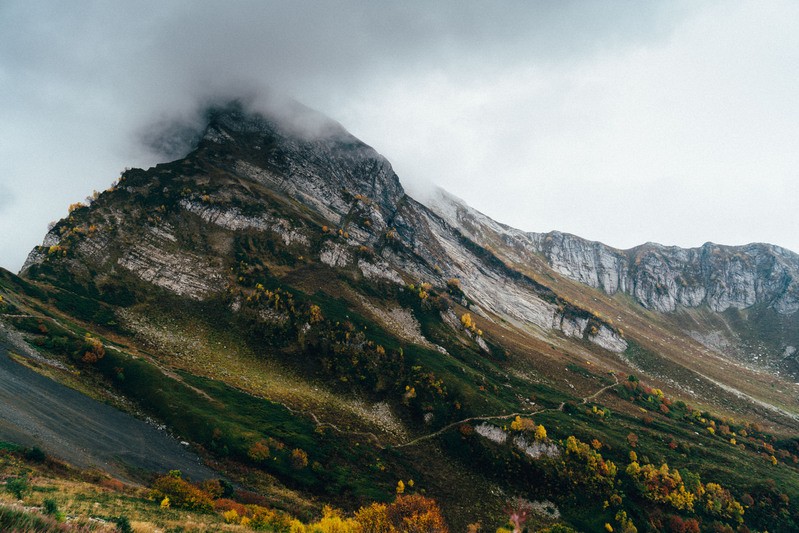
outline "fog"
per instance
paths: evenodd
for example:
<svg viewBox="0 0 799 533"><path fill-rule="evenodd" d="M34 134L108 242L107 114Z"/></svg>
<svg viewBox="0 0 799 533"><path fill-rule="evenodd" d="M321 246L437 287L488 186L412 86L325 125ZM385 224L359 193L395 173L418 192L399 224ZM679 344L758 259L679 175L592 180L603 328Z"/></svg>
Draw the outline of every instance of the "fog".
<svg viewBox="0 0 799 533"><path fill-rule="evenodd" d="M799 99L799 4L792 2L436 2L178 2L40 2L7 0L0 4L0 243L0 265L16 272L30 249L41 241L49 221L65 216L68 205L108 186L125 167L145 167L181 156L202 124L200 110L209 103L237 98L281 116L304 132L327 122L288 103L292 98L327 115L392 161L406 189L420 198L434 185L442 186L495 219L529 231L563 230L623 248L650 241L693 247L709 241L733 245L763 240L799 251L799 225L795 216L799 185Z"/></svg>

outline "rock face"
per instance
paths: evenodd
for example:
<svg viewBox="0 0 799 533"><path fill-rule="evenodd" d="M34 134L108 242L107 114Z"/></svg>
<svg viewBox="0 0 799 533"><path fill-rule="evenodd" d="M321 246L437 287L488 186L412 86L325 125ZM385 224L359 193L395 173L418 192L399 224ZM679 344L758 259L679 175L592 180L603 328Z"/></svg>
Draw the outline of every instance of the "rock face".
<svg viewBox="0 0 799 533"><path fill-rule="evenodd" d="M793 314L799 309L799 256L787 250L769 244L753 244L737 247L721 246L709 242L699 248L685 249L650 243L625 251L616 250L600 243L587 241L566 233L531 234L540 253L544 254L553 269L570 278L612 294L620 291L631 295L645 307L662 312L671 312L680 307L697 307L704 304L714 311L721 312L731 307L741 309L763 303L782 314Z"/></svg>
<svg viewBox="0 0 799 533"><path fill-rule="evenodd" d="M104 193L90 206L80 208L54 227L43 246L33 250L22 274L67 279L94 286L87 291L103 293L96 281L132 275L139 281L197 301L225 297L237 282L231 273L242 265L236 257L255 242L280 241L269 249L290 248L294 256L315 261L334 271L352 271L366 279L401 285L426 282L445 290L449 279L456 278L474 313L487 320L503 319L545 338L555 332L617 352L628 346L612 326L559 299L552 291L512 269L446 219L406 195L388 160L332 122L318 122L312 131L233 105L208 111L208 123L195 148L186 158L145 171L136 169L126 172L117 187Z"/></svg>
<svg viewBox="0 0 799 533"><path fill-rule="evenodd" d="M294 198L321 214L328 220L337 220L347 215L351 208L351 195L358 194L369 199L375 223L380 227L386 218L391 218L399 201L404 195L403 189L389 162L372 148L348 133L331 120L312 133L299 132L277 120L246 112L236 105L209 112L210 121L203 138L205 142L222 146L234 144L243 149L246 156L233 162L233 172L263 184Z"/></svg>
<svg viewBox="0 0 799 533"><path fill-rule="evenodd" d="M760 303L784 315L794 314L799 308L799 255L779 247L766 244L753 244L735 247L707 243L699 248L685 249L649 243L627 250L619 250L606 245L561 232L527 233L499 224L441 190L429 202L433 210L471 238L480 242L499 239L521 262L526 254L535 253L544 258L552 269L571 279L602 290L610 295L620 292L631 295L644 307L661 312L671 312L681 307L692 308L704 305L718 313L730 308L745 309Z"/></svg>
<svg viewBox="0 0 799 533"><path fill-rule="evenodd" d="M544 339L553 334L590 343L612 352L624 352L628 343L612 323L561 298L550 289L509 266L531 264L612 294L620 292L633 296L644 307L661 312L703 306L717 312L760 305L787 316L799 311L799 255L764 243L735 248L708 244L694 250L648 244L624 251L564 233L530 234L495 222L442 190L424 205L406 195L388 161L337 124L316 118L315 128L298 128L275 117L245 111L241 106L231 105L209 111L207 125L193 151L182 159L147 170L126 171L118 186L104 193L90 206L79 208L49 231L42 246L32 250L22 274L83 283L90 294L103 294L103 284L130 284L125 276L199 302L233 293L246 250L253 246L317 262L334 272L348 272L370 281L400 285L426 282L445 291L449 280L456 278L472 312L486 320L503 320Z"/></svg>

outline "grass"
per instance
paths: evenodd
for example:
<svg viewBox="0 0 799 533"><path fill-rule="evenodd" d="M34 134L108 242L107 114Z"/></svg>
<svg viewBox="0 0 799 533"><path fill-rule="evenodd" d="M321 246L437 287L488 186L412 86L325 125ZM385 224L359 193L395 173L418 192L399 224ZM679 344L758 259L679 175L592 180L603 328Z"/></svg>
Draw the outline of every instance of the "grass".
<svg viewBox="0 0 799 533"><path fill-rule="evenodd" d="M200 444L216 455L235 459L265 470L288 485L344 502L357 502L376 497L383 499L393 486L393 481L369 466L376 464L376 457L369 447L357 445L363 438L343 437L335 431L319 431L311 419L294 414L282 405L250 395L217 381L183 373L180 380L172 379L144 359L135 359L110 352L98 366L124 394L137 399L142 408L166 424L184 438ZM254 462L248 455L249 448L257 441L270 438L278 440L285 448L281 450L273 445L269 460ZM299 470L292 467L289 457L290 451L297 448L307 451L310 466ZM352 466L361 473L353 476ZM125 379L118 379L120 368Z"/></svg>
<svg viewBox="0 0 799 533"><path fill-rule="evenodd" d="M576 495L553 471L557 466L529 460L510 447L497 446L477 436L466 437L457 427L417 447L383 449L361 431L375 432L383 445L401 442L403 436L381 431L378 422L368 417L363 397L388 402L409 434L424 435L447 423L474 415L496 415L532 408L526 400L535 398L536 408L551 409L534 417L558 441L574 434L586 443L595 438L602 442L602 454L623 468L628 463L628 434L636 433L640 459L697 472L706 481L722 482L739 496L769 478L794 502L799 500L799 477L793 465L768 463L752 445L742 450L690 421L662 416L639 401L627 401L609 391L595 399L597 407L613 406L609 420L591 413L592 404L581 405L578 400L610 382L606 372L626 363L596 350L588 342L572 342L557 336L534 338L500 321L484 325L491 353L480 351L473 339L443 320L438 310L423 307L416 293L363 281L357 273L344 271L333 277L326 268L302 261L273 238L236 240L237 260L264 267L246 281L292 292L298 301L317 304L331 323L349 321L370 340L392 351L404 350L405 382L377 397L335 383L337 376L321 373L315 354L299 349L292 334L262 341L230 311L227 301L195 303L154 292L126 311L127 332L117 327L99 293L70 284L56 271L44 272L66 289L33 296L40 289L7 276L0 278L3 286L76 318L52 335L81 338L87 322L105 326L108 339L131 345L130 351L109 349L87 382L109 385L198 447L199 451L252 486L283 485L300 494L351 508L367 500L388 500L398 479L414 479L451 509L468 507L469 501L485 504L495 518L501 514L497 489L556 500L568 520L586 530L596 530L612 520L612 512L590 495ZM622 297L612 299L551 276L553 286L576 303L574 309L591 310L621 320L629 338L628 360L651 373L693 384L694 368L710 359L698 357L696 343L686 339L670 340L673 326L669 319L636 309ZM148 523L178 521L181 514L160 510L139 493L104 497L90 488L37 484L32 499L73 491L72 499L58 499L57 505L110 517L131 505L143 510L130 520ZM404 342L389 330L359 312L357 294L411 310L427 340L444 347L448 353ZM447 392L409 409L402 400L402 385L431 373ZM630 506L636 506L638 525L656 507L637 496L629 481L621 481ZM270 439L270 458L254 460L248 453L253 443ZM725 407L730 394L711 389L701 404ZM293 469L288 454L295 448L308 452L309 466ZM19 324L35 336L38 325L31 321ZM499 339L513 330L519 342L507 343ZM436 413L431 424L421 422L426 413ZM311 413L342 431L315 422ZM758 322L750 335L767 330ZM524 378L525 371L541 377L535 381ZM710 368L716 378L729 370ZM780 392L765 392L765 397L778 397ZM566 401L564 411L552 409ZM456 315L467 311L455 305ZM43 347L55 352L59 345ZM457 486L457 495L446 494Z"/></svg>

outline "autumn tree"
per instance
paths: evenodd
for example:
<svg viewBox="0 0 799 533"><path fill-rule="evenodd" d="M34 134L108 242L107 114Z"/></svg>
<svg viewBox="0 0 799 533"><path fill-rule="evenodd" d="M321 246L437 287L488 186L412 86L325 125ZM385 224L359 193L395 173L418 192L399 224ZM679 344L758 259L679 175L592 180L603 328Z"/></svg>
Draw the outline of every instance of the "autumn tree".
<svg viewBox="0 0 799 533"><path fill-rule="evenodd" d="M303 449L297 448L291 451L291 462L293 468L299 470L305 468L308 464L308 455Z"/></svg>
<svg viewBox="0 0 799 533"><path fill-rule="evenodd" d="M669 504L676 509L690 512L694 511L694 502L702 494L703 490L700 483L693 492L687 488L678 470L671 470L665 462L658 468L651 464L639 465L636 461L632 461L627 467L626 472L635 481L638 488L645 497L653 501Z"/></svg>
<svg viewBox="0 0 799 533"><path fill-rule="evenodd" d="M314 304L310 306L309 313L309 322L312 324L318 323L322 321L323 317L320 306Z"/></svg>
<svg viewBox="0 0 799 533"><path fill-rule="evenodd" d="M355 520L359 523L362 533L448 533L448 529L437 503L432 499L419 495L405 495L399 494L391 505L375 503L361 509L355 513Z"/></svg>
<svg viewBox="0 0 799 533"><path fill-rule="evenodd" d="M261 439L250 446L247 453L248 457L254 461L258 462L262 462L270 457L270 448L265 440Z"/></svg>
<svg viewBox="0 0 799 533"><path fill-rule="evenodd" d="M210 494L198 487L183 479L179 471L173 471L167 475L158 477L152 485L151 497L159 501L168 500L169 506L182 508L195 511L206 512L213 510L213 501Z"/></svg>
<svg viewBox="0 0 799 533"><path fill-rule="evenodd" d="M101 340L93 337L88 333L86 333L84 339L84 344L82 350L84 352L81 360L85 363L95 363L105 356L105 349Z"/></svg>
<svg viewBox="0 0 799 533"><path fill-rule="evenodd" d="M478 328L476 323L472 318L471 314L467 312L461 316L461 322L465 329L469 331L475 335L482 336L483 331Z"/></svg>
<svg viewBox="0 0 799 533"><path fill-rule="evenodd" d="M734 499L729 490L716 483L707 483L704 487L703 506L704 510L709 514L713 516L725 519L731 519L740 524L743 520L744 509L740 503Z"/></svg>
<svg viewBox="0 0 799 533"><path fill-rule="evenodd" d="M527 431L531 432L535 431L535 424L532 419L527 418L523 418L520 416L516 416L514 420L511 423L510 427L512 431L516 431L521 432Z"/></svg>
<svg viewBox="0 0 799 533"><path fill-rule="evenodd" d="M573 436L569 436L565 443L565 451L563 456L564 476L571 484L581 486L599 494L609 493L613 490L615 478L617 474L617 467L612 461L604 459L600 453L588 444L581 441Z"/></svg>

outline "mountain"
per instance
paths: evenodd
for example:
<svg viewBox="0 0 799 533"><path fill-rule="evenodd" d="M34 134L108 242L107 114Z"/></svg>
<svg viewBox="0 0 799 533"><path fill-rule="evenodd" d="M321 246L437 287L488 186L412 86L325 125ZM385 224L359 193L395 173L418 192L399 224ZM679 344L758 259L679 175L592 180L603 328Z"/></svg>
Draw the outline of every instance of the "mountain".
<svg viewBox="0 0 799 533"><path fill-rule="evenodd" d="M674 319L678 327L701 343L745 363L795 380L799 377L795 356L799 339L799 314L799 255L778 246L757 243L744 246L725 246L708 243L699 248L685 249L649 243L627 250L619 250L603 244L560 232L538 233L523 232L496 222L468 206L462 201L443 190L438 190L428 202L435 211L470 239L491 246L506 263L517 265L535 265L539 272L553 271L563 277L600 290L607 295L626 294L643 307Z"/></svg>
<svg viewBox="0 0 799 533"><path fill-rule="evenodd" d="M555 231L548 233L524 233L499 224L469 207L443 190L439 190L431 203L433 208L453 226L475 241L500 238L519 253L529 250L546 258L548 265L561 275L601 290L610 295L620 292L631 295L644 307L664 313L674 312L677 308L693 308L705 306L716 312L722 312L730 308L745 309L761 304L783 315L793 315L799 308L799 255L779 247L766 244L752 244L745 246L724 246L708 243L699 248L685 249L649 243L627 250L618 250L598 242L588 241L576 236Z"/></svg>
<svg viewBox="0 0 799 533"><path fill-rule="evenodd" d="M668 518L787 531L799 522L798 427L799 255L765 243L733 248L711 244L689 250L650 244L623 251L563 233L532 234L497 223L443 190L422 203L407 195L388 161L341 126L298 105L285 112L257 112L235 102L207 110L194 147L184 158L146 170L130 169L88 205L74 205L30 254L19 276L4 275L0 290L14 310L4 316L47 359L80 371L80 388L124 400L118 406L157 419L232 480L266 495L274 505L295 513L312 512L324 501L349 509L402 492L421 492L438 499L452 527L462 529L470 522L501 525L511 496L521 495L537 528L564 521L584 530L630 526L666 531ZM685 474L669 475L669 464Z"/></svg>

